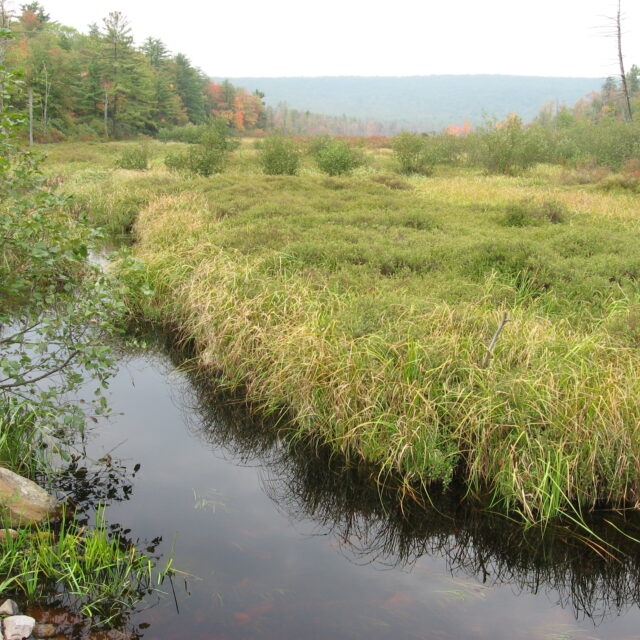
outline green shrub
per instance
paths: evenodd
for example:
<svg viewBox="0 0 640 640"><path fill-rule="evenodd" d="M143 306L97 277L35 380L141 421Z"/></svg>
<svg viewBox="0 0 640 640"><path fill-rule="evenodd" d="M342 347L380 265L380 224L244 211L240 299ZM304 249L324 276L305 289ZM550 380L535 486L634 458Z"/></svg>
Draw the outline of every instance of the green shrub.
<svg viewBox="0 0 640 640"><path fill-rule="evenodd" d="M264 172L269 175L297 175L300 163L300 151L297 145L292 139L277 135L265 139L259 152L259 159Z"/></svg>
<svg viewBox="0 0 640 640"><path fill-rule="evenodd" d="M220 173L225 169L227 156L225 151L215 148L208 148L203 145L199 145L184 152L179 152L170 154L165 157L165 164L169 170L188 175L196 175L207 177L213 174Z"/></svg>
<svg viewBox="0 0 640 640"><path fill-rule="evenodd" d="M625 191L630 191L636 193L640 193L640 178L639 176L627 173L620 173L618 174L612 174L605 177L596 185L598 189L606 191L614 191L618 190Z"/></svg>
<svg viewBox="0 0 640 640"><path fill-rule="evenodd" d="M222 148L226 151L233 151L239 146L239 142L230 135L230 130L226 121L218 118L214 118L207 125L194 125L190 124L182 127L173 127L160 130L158 134L158 139L162 141L176 141L191 144L204 144L204 146Z"/></svg>
<svg viewBox="0 0 640 640"><path fill-rule="evenodd" d="M228 126L226 122L219 119L215 119L207 126L202 129L198 142L208 149L216 149L227 153L236 150L240 144L237 138L232 137Z"/></svg>
<svg viewBox="0 0 640 640"><path fill-rule="evenodd" d="M307 147L309 154L315 158L324 150L330 145L332 141L332 137L326 133L321 135L317 135L312 138Z"/></svg>
<svg viewBox="0 0 640 640"><path fill-rule="evenodd" d="M162 141L174 141L192 144L199 144L206 126L189 124L181 127L172 127L161 129L158 133L157 138Z"/></svg>
<svg viewBox="0 0 640 640"><path fill-rule="evenodd" d="M568 131L579 152L577 159L583 161L591 159L598 165L609 167L613 171L620 171L628 160L640 157L640 123L613 120L594 124L579 124Z"/></svg>
<svg viewBox="0 0 640 640"><path fill-rule="evenodd" d="M520 117L512 115L503 122L488 121L484 127L480 127L472 138L472 149L471 153L474 163L482 167L489 173L500 173L508 175L514 175L548 158L549 150L541 126L525 128Z"/></svg>
<svg viewBox="0 0 640 640"><path fill-rule="evenodd" d="M506 226L516 227L535 226L548 222L554 224L558 224L566 221L569 213L567 207L564 203L554 200L545 200L541 202L536 201L532 198L526 198L519 202L510 206L502 222Z"/></svg>
<svg viewBox="0 0 640 640"><path fill-rule="evenodd" d="M116 166L123 169L142 170L148 170L149 152L148 148L144 145L130 146L122 152L116 162Z"/></svg>
<svg viewBox="0 0 640 640"><path fill-rule="evenodd" d="M316 162L321 171L331 176L343 175L349 173L354 169L364 164L365 160L363 153L360 150L352 148L347 142L333 139L317 152L315 156Z"/></svg>
<svg viewBox="0 0 640 640"><path fill-rule="evenodd" d="M188 175L197 175L206 177L223 171L226 165L228 154L239 146L239 142L230 136L227 124L221 120L214 120L208 126L192 127L198 131L197 139L194 135L193 139L198 141L198 144L184 152L173 153L165 157L165 164L169 170L175 171Z"/></svg>
<svg viewBox="0 0 640 640"><path fill-rule="evenodd" d="M435 144L431 143L428 136L407 132L403 132L393 138L392 143L392 148L401 173L410 174L431 175L439 158L439 150Z"/></svg>

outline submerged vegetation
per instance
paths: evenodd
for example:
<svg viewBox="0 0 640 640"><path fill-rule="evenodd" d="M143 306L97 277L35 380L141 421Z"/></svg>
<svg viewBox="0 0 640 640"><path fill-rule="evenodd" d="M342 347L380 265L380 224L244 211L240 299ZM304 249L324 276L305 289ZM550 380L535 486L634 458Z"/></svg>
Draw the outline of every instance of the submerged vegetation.
<svg viewBox="0 0 640 640"><path fill-rule="evenodd" d="M406 497L463 480L471 495L496 509L536 521L599 506L637 507L640 486L637 368L638 246L635 197L627 191L603 190L597 185L570 184L574 169L541 164L517 176L487 175L474 168L437 164L431 177L391 174L400 168L389 149L365 149L366 165L354 170L352 177L326 177L315 166L312 153L304 157L297 176L263 175L253 143L246 141L231 157L225 173L205 179L173 176L162 168L163 146L151 144L151 170L145 173L107 169L106 162L125 145L59 147L51 150L48 171L76 196L76 207L90 215L94 223L121 233L135 226L136 253L146 264L145 286L154 294L138 303L142 314L174 329L195 345L201 366L213 370L227 389L240 390L266 413L288 412L299 436L327 444L349 460L375 464L380 482L400 476Z"/></svg>

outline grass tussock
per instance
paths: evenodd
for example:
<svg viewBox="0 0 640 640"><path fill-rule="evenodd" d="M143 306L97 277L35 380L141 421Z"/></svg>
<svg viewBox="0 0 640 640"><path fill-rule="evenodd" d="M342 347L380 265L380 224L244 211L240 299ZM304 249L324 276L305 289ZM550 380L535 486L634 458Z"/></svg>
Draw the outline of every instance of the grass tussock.
<svg viewBox="0 0 640 640"><path fill-rule="evenodd" d="M95 621L106 626L114 618L136 605L144 595L154 588L154 571L151 559L131 545L109 531L103 510L98 510L94 526L80 527L74 519L64 519L59 526L51 528L47 525L31 530L22 528L15 538L6 537L0 546L0 583L4 593L15 594L32 602L56 592L63 594L66 601Z"/></svg>
<svg viewBox="0 0 640 640"><path fill-rule="evenodd" d="M154 171L127 184L141 201L135 232L153 293L144 310L194 341L202 366L222 371L225 385L243 391L266 412L289 411L301 435L330 445L348 458L377 465L380 479L400 475L407 493L462 479L473 495L485 497L494 507L542 521L563 511L604 505L640 507L640 382L638 375L640 246L635 202L628 193L562 184L555 169L535 169L519 177L485 176L473 171L447 171L433 177L412 176L393 182L384 157L360 175L328 179L303 167L299 176L264 176L247 168L207 179L179 181ZM486 365L487 348L504 314L509 318ZM165 179L169 188L156 188Z"/></svg>

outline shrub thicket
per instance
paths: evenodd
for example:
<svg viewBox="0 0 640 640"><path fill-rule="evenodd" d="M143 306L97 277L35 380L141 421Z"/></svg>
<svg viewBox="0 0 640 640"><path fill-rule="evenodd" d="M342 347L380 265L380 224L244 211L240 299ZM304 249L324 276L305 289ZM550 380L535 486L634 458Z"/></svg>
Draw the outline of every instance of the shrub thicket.
<svg viewBox="0 0 640 640"><path fill-rule="evenodd" d="M558 224L566 221L569 215L568 207L563 203L556 200L545 200L541 202L537 201L532 198L526 198L508 207L507 212L502 222L506 226L518 227L533 226L537 226L546 223Z"/></svg>
<svg viewBox="0 0 640 640"><path fill-rule="evenodd" d="M408 174L432 175L436 164L451 163L456 156L457 151L451 142L452 136L431 136L407 132L403 132L393 138L392 148L401 173Z"/></svg>
<svg viewBox="0 0 640 640"><path fill-rule="evenodd" d="M148 170L149 154L149 149L144 145L130 146L122 152L116 163L117 167L124 169L141 170Z"/></svg>
<svg viewBox="0 0 640 640"><path fill-rule="evenodd" d="M480 166L490 173L498 173L513 175L529 168L538 162L545 161L549 155L549 149L546 138L543 134L540 127L525 128L519 116L512 115L503 122L487 121L484 126L479 128L471 140L471 155L473 163Z"/></svg>
<svg viewBox="0 0 640 640"><path fill-rule="evenodd" d="M331 176L347 174L356 168L363 165L365 162L364 154L358 149L354 149L345 141L335 139L331 139L325 144L314 154L317 165L324 172Z"/></svg>
<svg viewBox="0 0 640 640"><path fill-rule="evenodd" d="M216 120L206 127L184 127L190 130L197 130L197 136L194 134L192 139L198 143L184 152L178 152L170 154L165 158L165 165L171 170L186 174L208 177L213 174L222 172L226 165L228 154L238 147L238 141L230 137L228 127L223 121Z"/></svg>
<svg viewBox="0 0 640 640"><path fill-rule="evenodd" d="M264 173L271 175L296 175L299 169L301 153L296 143L290 138L278 135L264 139L259 152L259 159Z"/></svg>

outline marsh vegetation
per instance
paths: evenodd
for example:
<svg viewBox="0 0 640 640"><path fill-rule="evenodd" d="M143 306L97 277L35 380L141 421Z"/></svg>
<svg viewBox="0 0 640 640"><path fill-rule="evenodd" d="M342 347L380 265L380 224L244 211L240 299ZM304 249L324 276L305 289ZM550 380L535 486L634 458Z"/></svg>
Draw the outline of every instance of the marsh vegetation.
<svg viewBox="0 0 640 640"><path fill-rule="evenodd" d="M637 507L639 489L637 371L638 263L637 197L634 189L606 187L618 175L602 168L585 179L585 165L514 167L513 175L489 174L463 160L475 156L449 135L439 141L439 162L424 175L395 173L402 168L391 148L361 148L364 163L342 176L328 177L315 162L311 146L295 176L264 175L255 140L245 139L240 148L227 156L225 171L206 178L168 172L162 164L167 153L189 153L185 143L149 143L150 167L146 172L113 169L114 159L135 143L59 145L50 149L46 174L75 196L71 209L112 233L129 234L145 267L131 275L153 295L130 301L143 316L173 328L196 347L200 365L215 373L225 388L242 391L263 413L286 413L299 437L328 444L348 460L364 461L377 467L379 481L398 476L405 496L447 488L453 481L463 481L470 495L503 512L518 513L531 522L600 506ZM505 313L508 320L485 366L487 349ZM530 148L533 133L516 134Z"/></svg>

